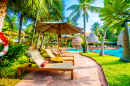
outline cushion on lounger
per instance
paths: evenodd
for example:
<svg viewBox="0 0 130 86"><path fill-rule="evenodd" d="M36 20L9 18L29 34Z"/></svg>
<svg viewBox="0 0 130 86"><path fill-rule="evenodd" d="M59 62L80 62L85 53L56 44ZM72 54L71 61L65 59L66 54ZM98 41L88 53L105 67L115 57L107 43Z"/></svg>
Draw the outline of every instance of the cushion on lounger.
<svg viewBox="0 0 130 86"><path fill-rule="evenodd" d="M60 49L59 52L61 54L63 54Z"/></svg>
<svg viewBox="0 0 130 86"><path fill-rule="evenodd" d="M43 67L50 61L48 60L47 60L41 64L41 67Z"/></svg>

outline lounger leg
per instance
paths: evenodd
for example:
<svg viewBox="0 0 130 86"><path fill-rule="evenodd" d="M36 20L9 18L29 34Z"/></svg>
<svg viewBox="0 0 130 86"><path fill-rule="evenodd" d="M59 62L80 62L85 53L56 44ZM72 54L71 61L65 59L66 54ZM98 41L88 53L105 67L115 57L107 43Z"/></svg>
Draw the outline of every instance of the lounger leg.
<svg viewBox="0 0 130 86"><path fill-rule="evenodd" d="M32 64L29 64L29 67L32 67Z"/></svg>
<svg viewBox="0 0 130 86"><path fill-rule="evenodd" d="M21 71L18 67L18 72L17 73L19 77L21 75Z"/></svg>
<svg viewBox="0 0 130 86"><path fill-rule="evenodd" d="M73 79L73 70L71 70L71 79Z"/></svg>
<svg viewBox="0 0 130 86"><path fill-rule="evenodd" d="M73 67L74 65L74 60L72 61L73 63Z"/></svg>

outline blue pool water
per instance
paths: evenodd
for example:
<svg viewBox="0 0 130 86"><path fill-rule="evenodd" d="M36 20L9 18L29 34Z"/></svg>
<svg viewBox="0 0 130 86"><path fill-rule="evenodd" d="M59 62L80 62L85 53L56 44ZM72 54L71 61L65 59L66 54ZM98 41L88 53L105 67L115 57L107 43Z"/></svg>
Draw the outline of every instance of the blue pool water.
<svg viewBox="0 0 130 86"><path fill-rule="evenodd" d="M123 48L118 49L108 50L104 50L104 53L107 54L112 55L117 57L121 57L122 56ZM82 52L83 50L82 49L78 50L74 49L65 49L68 51L78 51ZM100 53L100 50L93 50L95 51L91 51L93 52ZM89 51L90 51L90 50L89 49Z"/></svg>

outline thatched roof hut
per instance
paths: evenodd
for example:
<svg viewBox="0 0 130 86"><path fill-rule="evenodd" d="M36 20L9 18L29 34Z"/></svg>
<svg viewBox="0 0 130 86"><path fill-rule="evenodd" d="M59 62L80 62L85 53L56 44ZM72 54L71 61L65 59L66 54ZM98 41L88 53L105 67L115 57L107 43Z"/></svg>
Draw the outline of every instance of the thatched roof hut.
<svg viewBox="0 0 130 86"><path fill-rule="evenodd" d="M118 45L123 45L123 31L121 31L118 37L117 44Z"/></svg>
<svg viewBox="0 0 130 86"><path fill-rule="evenodd" d="M93 33L91 33L88 38L88 43L93 43L98 41L98 37Z"/></svg>
<svg viewBox="0 0 130 86"><path fill-rule="evenodd" d="M75 38L77 39L72 39L72 45L81 45L81 42L83 42L82 38L80 36L76 35Z"/></svg>
<svg viewBox="0 0 130 86"><path fill-rule="evenodd" d="M80 33L84 38L84 32L83 29ZM88 37L90 34L91 33L85 32L86 37Z"/></svg>

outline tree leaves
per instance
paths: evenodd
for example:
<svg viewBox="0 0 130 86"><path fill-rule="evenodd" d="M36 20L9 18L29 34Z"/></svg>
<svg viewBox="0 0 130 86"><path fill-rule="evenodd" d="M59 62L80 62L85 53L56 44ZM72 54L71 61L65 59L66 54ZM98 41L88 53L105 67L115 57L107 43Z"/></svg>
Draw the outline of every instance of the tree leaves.
<svg viewBox="0 0 130 86"><path fill-rule="evenodd" d="M119 29L119 31L126 20L130 20L129 16L126 14L129 14L130 6L125 0L113 0L115 1L111 0L104 0L105 5L103 9L102 7L100 11L101 12L99 16L100 17L102 17L102 20L106 22L105 24L110 26L110 28L117 29Z"/></svg>
<svg viewBox="0 0 130 86"><path fill-rule="evenodd" d="M72 10L74 11L70 14L69 18L70 17L72 21L74 21L78 20L78 18L82 15L80 14L84 11L82 10L85 10L85 16L88 22L88 18L89 16L87 12L89 9L89 11L99 13L100 11L100 7L96 7L89 4L92 3L96 0L79 0L78 2L80 3L78 4L73 5L66 9L68 10Z"/></svg>

